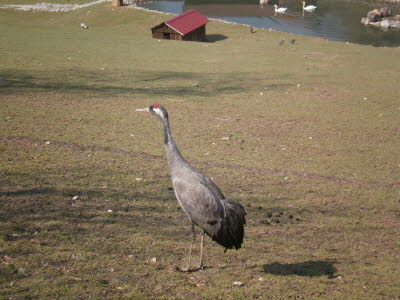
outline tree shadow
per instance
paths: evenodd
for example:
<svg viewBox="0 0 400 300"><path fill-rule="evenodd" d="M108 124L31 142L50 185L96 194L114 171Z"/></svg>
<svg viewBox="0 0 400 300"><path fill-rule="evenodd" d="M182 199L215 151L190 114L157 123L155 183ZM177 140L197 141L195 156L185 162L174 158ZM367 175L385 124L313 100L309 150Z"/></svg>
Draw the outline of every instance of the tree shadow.
<svg viewBox="0 0 400 300"><path fill-rule="evenodd" d="M292 74L279 75L280 79L284 77L286 82L275 83L277 76L272 74L261 77L254 73L246 72L209 73L203 74L192 72L149 71L137 72L132 71L116 72L111 71L107 73L96 71L90 71L79 69L69 69L65 70L35 71L27 70L1 70L0 75L0 93L4 95L33 93L31 92L45 93L54 92L58 93L73 94L89 93L93 97L113 97L138 95L147 96L180 96L196 96L205 99L222 94L234 94L257 89L261 86L268 90L287 88L294 85ZM221 35L210 35L211 42L227 38ZM244 77L247 83L243 84Z"/></svg>
<svg viewBox="0 0 400 300"><path fill-rule="evenodd" d="M220 41L224 40L228 38L227 36L220 34L209 34L211 35L207 35L205 39L205 42L211 42L211 43Z"/></svg>
<svg viewBox="0 0 400 300"><path fill-rule="evenodd" d="M101 95L103 97L113 97L132 94L149 95L170 96L177 95L182 96L186 95L206 97L227 92L234 93L242 91L246 89L240 85L244 74L237 74L233 75L228 73L215 77L211 80L210 74L203 75L192 72L132 72L128 71L123 74L111 72L107 74L94 71L87 71L76 69L68 70L36 71L35 72L25 71L8 70L0 72L0 89L2 94L18 94L35 91L40 92L79 93L89 93ZM189 81L196 81L200 86L195 86ZM182 81L177 84L176 81Z"/></svg>
<svg viewBox="0 0 400 300"><path fill-rule="evenodd" d="M335 274L337 270L334 266L338 261L308 261L306 262L290 264L283 264L276 262L269 264L263 265L263 269L265 273L276 275L285 276L293 275L313 277L326 276L330 279L336 278Z"/></svg>

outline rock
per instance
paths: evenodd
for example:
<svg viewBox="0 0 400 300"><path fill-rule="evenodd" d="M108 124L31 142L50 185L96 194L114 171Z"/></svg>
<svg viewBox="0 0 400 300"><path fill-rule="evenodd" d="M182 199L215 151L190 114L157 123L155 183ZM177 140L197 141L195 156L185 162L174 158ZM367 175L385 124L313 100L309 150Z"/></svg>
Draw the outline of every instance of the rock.
<svg viewBox="0 0 400 300"><path fill-rule="evenodd" d="M390 28L400 28L400 15L397 15L393 17L391 17L391 9L387 7L381 7L383 8L376 9L369 12L368 13L366 18L361 18L361 23L365 25L369 25L377 27L379 27L383 30L386 30Z"/></svg>
<svg viewBox="0 0 400 300"><path fill-rule="evenodd" d="M390 27L390 23L388 19L383 19L383 20L378 23L380 23L380 27L384 28L388 28Z"/></svg>
<svg viewBox="0 0 400 300"><path fill-rule="evenodd" d="M379 10L375 9L373 10L369 12L368 11L367 18L369 22L377 22L379 21L381 17L381 12L380 14Z"/></svg>
<svg viewBox="0 0 400 300"><path fill-rule="evenodd" d="M378 9L380 10L379 11L381 15L381 17L387 17L391 16L391 9L388 7L382 7Z"/></svg>
<svg viewBox="0 0 400 300"><path fill-rule="evenodd" d="M234 283L233 281L233 285L239 286L243 286L244 284L243 283L239 281L235 281Z"/></svg>
<svg viewBox="0 0 400 300"><path fill-rule="evenodd" d="M395 15L397 16L385 18L384 20L387 20L389 24L389 28L400 28L400 15Z"/></svg>

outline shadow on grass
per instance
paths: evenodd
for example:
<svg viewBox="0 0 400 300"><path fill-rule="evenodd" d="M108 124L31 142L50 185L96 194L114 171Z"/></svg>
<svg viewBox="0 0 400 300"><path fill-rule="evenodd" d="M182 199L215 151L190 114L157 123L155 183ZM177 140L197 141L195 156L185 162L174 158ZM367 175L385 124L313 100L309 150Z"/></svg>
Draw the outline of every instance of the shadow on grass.
<svg viewBox="0 0 400 300"><path fill-rule="evenodd" d="M221 41L227 39L228 37L224 35L220 34L211 34L206 36L205 42L212 42L210 43Z"/></svg>
<svg viewBox="0 0 400 300"><path fill-rule="evenodd" d="M290 264L283 264L276 262L269 264L263 265L264 272L270 274L284 276L294 275L311 277L326 276L331 279L336 278L335 274L338 270L333 265L338 262L334 261L309 261L307 262L298 263Z"/></svg>
<svg viewBox="0 0 400 300"><path fill-rule="evenodd" d="M6 236L8 241L25 238L25 231L36 231L37 229L29 230L31 226L38 228L39 224L46 224L57 220L57 224L45 228L49 230L79 235L86 234L87 230L76 226L89 222L93 225L117 224L119 228L141 228L142 232L152 233L160 231L160 226L169 226L174 227L175 222L170 219L168 215L174 208L175 201L171 191L162 191L160 196L156 190L148 193L122 192L115 190L101 191L91 190L44 188L32 188L0 192L0 201L2 208L0 215L0 221L9 224L19 224L13 231L5 225L0 230L0 236ZM17 230L18 234L13 238L12 234ZM171 234L176 235L175 231ZM152 214L156 213L157 217Z"/></svg>
<svg viewBox="0 0 400 300"><path fill-rule="evenodd" d="M284 83L278 85L264 82L265 79L275 81L275 77L258 79L254 74L237 72L233 73L206 74L191 72L172 72L161 71L153 72L137 70L133 71L122 71L116 70L112 71L90 71L79 69L69 69L67 70L33 71L25 70L20 71L10 70L3 70L0 74L0 90L2 94L21 94L29 92L54 92L71 94L76 93L89 93L103 97L112 97L137 94L137 95L170 96L178 95L183 96L208 97L226 93L237 93L246 91L252 88L262 86L270 89L283 88L294 84ZM290 74L283 74L286 79L291 78ZM242 83L246 77L246 84Z"/></svg>
<svg viewBox="0 0 400 300"><path fill-rule="evenodd" d="M52 196L57 195L67 197L71 197L84 194L88 197L105 198L111 199L130 198L137 200L144 198L144 196L140 195L130 195L119 193L97 191L93 190L89 191L73 190L59 190L51 188L33 188L31 189L25 189L13 191L0 192L0 197L9 197L26 196L43 195Z"/></svg>

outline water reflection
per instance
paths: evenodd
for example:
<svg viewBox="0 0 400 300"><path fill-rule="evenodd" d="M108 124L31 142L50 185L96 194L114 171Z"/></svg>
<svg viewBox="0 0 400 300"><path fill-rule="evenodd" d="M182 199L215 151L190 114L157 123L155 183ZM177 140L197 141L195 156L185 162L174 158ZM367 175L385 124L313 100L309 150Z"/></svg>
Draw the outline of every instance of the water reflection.
<svg viewBox="0 0 400 300"><path fill-rule="evenodd" d="M189 9L194 9L210 18L215 18L262 28L271 28L280 31L306 35L339 41L373 45L378 46L400 46L400 30L383 31L378 28L364 26L360 22L361 18L369 11L378 6L365 2L342 0L306 1L306 5L314 5L318 8L314 11L304 11L302 7L302 0L269 0L267 4L259 5L260 0L197 0L175 1L149 1L138 6L154 10L172 13L181 13ZM275 13L274 4L288 8L285 13ZM393 14L400 14L400 9L391 6Z"/></svg>

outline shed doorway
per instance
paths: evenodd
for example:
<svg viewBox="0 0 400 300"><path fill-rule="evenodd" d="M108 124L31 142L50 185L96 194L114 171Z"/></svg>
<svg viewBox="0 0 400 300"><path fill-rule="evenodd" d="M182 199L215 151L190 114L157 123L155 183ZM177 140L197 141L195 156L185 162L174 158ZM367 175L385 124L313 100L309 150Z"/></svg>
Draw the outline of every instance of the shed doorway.
<svg viewBox="0 0 400 300"><path fill-rule="evenodd" d="M169 39L167 40L171 39L171 34L169 33L163 33L163 39Z"/></svg>

